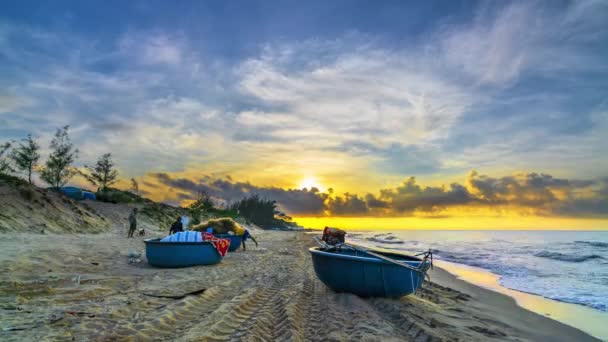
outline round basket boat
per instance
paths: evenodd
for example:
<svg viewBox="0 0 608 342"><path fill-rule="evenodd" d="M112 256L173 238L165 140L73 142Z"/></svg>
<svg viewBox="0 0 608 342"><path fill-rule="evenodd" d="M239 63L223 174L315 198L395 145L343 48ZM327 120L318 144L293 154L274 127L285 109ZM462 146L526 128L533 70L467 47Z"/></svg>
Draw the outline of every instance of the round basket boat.
<svg viewBox="0 0 608 342"><path fill-rule="evenodd" d="M211 242L163 242L158 239L149 239L144 241L146 246L146 256L149 264L154 266L171 268L195 266L198 265L209 265L218 263L223 259Z"/></svg>
<svg viewBox="0 0 608 342"><path fill-rule="evenodd" d="M415 257L393 253L375 252L400 263L406 264L409 268L403 267L374 256L363 251L348 249L325 249L318 247L309 248L315 272L320 280L333 290L337 292L346 292L365 297L399 297L413 293L423 284L425 275L431 263ZM411 268L420 270L416 271Z"/></svg>

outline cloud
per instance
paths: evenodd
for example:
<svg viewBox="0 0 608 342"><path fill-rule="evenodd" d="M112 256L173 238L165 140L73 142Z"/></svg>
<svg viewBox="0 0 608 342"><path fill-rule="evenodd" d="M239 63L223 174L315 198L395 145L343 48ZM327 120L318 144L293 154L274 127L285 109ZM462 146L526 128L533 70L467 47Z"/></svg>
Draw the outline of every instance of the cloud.
<svg viewBox="0 0 608 342"><path fill-rule="evenodd" d="M365 199L359 197L358 195L346 193L342 196L329 197L326 202L326 210L333 216L361 216L366 215L369 209L368 205Z"/></svg>
<svg viewBox="0 0 608 342"><path fill-rule="evenodd" d="M234 182L229 179L213 179L209 176L203 177L195 181L183 178L174 178L170 175L165 173L157 173L149 176L167 187L189 192L189 197L183 197L179 199L196 199L199 193L203 192L218 199L231 203L252 195L258 195L263 198L275 200L278 202L280 209L294 215L308 215L323 214L325 200L327 195L319 192L318 189L284 189L273 187L258 187L246 182Z"/></svg>
<svg viewBox="0 0 608 342"><path fill-rule="evenodd" d="M490 209L498 215L508 212L527 215L556 216L603 216L608 214L608 179L590 180L563 179L540 173L517 173L510 176L492 177L472 171L467 175L464 184L453 183L448 186L426 186L417 184L415 177L410 177L394 188L383 189L379 191L379 195L368 194L362 195L347 193L339 195L330 190L326 193L322 193L317 189L284 189L273 187L260 187L247 182L237 182L230 179L215 179L209 176L204 176L197 180L182 178L175 178L165 172L148 175L155 181L165 186L181 191L178 200L195 199L199 192L203 192L230 203L254 194L277 201L279 207L291 215L302 216L409 216L444 217L457 214L458 209L470 211Z"/></svg>
<svg viewBox="0 0 608 342"><path fill-rule="evenodd" d="M454 68L461 70L482 84L505 84L517 78L528 61L530 52L528 48L535 35L532 9L529 3L514 3L495 14L482 11L474 20L473 24L459 28L449 27L440 39L442 55L447 64Z"/></svg>
<svg viewBox="0 0 608 342"><path fill-rule="evenodd" d="M424 187L417 184L414 177L410 177L399 186L393 189L387 189L381 190L379 198L385 202L391 212L401 214L411 214L417 211L426 212L438 212L448 207L473 204L476 200L467 190L464 186L456 183L451 184L449 188L428 186Z"/></svg>
<svg viewBox="0 0 608 342"><path fill-rule="evenodd" d="M29 98L22 97L18 97L8 94L4 94L0 93L0 114L9 113L13 112L18 109L30 106L34 104L34 100Z"/></svg>
<svg viewBox="0 0 608 342"><path fill-rule="evenodd" d="M247 42L235 49L221 32L206 31L204 26L127 27L119 25L94 36L87 30L38 22L28 25L9 20L0 24L0 87L7 90L8 97L0 97L0 118L0 134L14 140L31 133L42 137L44 147L56 127L70 123L74 140L83 151L78 163L92 163L101 153L112 152L124 176L140 176L148 172L230 174L237 178L288 189L309 173L349 195L336 194L320 201L320 195L271 193L299 203L309 200L312 204L301 212L363 212L368 215L437 212L456 206L489 203L486 199L449 185L444 189L419 185L399 190L394 186L383 199L377 189L396 183L404 175L415 175L420 179L445 179L478 168L504 174L517 170L539 170L566 178L600 178L608 167L607 153L605 91L607 87L605 42L608 36L606 3L601 1L580 1L560 4L514 2L486 3L475 9L468 5L450 17L420 17L420 27L383 25L381 30L346 25L312 35L267 31L246 24L229 27L231 32ZM550 189L540 200L547 201L558 194ZM559 212L558 207L546 203L542 205L549 212ZM218 53L219 45L228 46L228 54ZM407 10L418 17L416 5ZM242 184L234 193L250 189ZM217 43L205 42L212 36ZM370 9L369 18L378 14Z"/></svg>
<svg viewBox="0 0 608 342"><path fill-rule="evenodd" d="M286 124L270 128L272 136L282 136L291 129L290 124L297 123L299 135L295 139L305 137L328 145L337 144L341 140L359 141L378 147L384 147L398 143L408 145L434 140L443 136L467 107L470 102L469 94L448 80L420 67L421 60L404 52L391 52L369 46L353 47L344 42L333 42L334 46L324 56L312 55L309 62L302 62L303 58L330 43L310 41L301 45L279 46L267 46L262 57L249 59L238 69L243 78L239 84L241 92L272 108L255 112L257 122L266 122L278 117ZM241 119L251 117L251 113L243 113ZM332 141L339 136L339 141Z"/></svg>
<svg viewBox="0 0 608 342"><path fill-rule="evenodd" d="M123 36L119 42L119 48L120 52L132 58L137 58L141 63L149 65L159 64L172 65L179 65L182 61L184 57L184 45L183 38L179 36L170 36L163 33L145 34L139 34L131 32Z"/></svg>

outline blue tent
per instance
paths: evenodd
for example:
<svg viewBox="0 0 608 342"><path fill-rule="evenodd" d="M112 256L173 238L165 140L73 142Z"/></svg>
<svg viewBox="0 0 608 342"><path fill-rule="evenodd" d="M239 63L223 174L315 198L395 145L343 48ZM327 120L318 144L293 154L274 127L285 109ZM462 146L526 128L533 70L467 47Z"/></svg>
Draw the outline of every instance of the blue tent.
<svg viewBox="0 0 608 342"><path fill-rule="evenodd" d="M96 200L96 194L94 193L77 187L67 186L68 187L64 187L60 188L60 191L65 195L75 200L85 200L83 199L92 200Z"/></svg>
<svg viewBox="0 0 608 342"><path fill-rule="evenodd" d="M95 193L87 191L82 191L83 195L83 199L88 200L96 200L96 196Z"/></svg>
<svg viewBox="0 0 608 342"><path fill-rule="evenodd" d="M71 198L76 200L80 200L84 199L84 197L82 189L75 187L63 187L59 189L63 194Z"/></svg>

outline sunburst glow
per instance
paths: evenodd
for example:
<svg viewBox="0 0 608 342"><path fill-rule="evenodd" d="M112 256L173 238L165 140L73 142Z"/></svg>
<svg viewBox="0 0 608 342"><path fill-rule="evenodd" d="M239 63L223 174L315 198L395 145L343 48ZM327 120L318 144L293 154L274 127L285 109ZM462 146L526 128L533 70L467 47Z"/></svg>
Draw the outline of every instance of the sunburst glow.
<svg viewBox="0 0 608 342"><path fill-rule="evenodd" d="M299 183L298 188L299 189L303 189L305 188L309 190L313 188L313 187L318 189L319 191L324 192L325 188L321 185L315 177L306 177Z"/></svg>

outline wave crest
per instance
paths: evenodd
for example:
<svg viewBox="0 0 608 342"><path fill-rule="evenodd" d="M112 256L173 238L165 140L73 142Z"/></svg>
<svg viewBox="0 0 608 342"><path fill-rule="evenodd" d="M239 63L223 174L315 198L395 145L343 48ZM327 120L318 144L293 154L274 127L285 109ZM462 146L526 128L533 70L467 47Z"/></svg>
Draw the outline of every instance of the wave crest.
<svg viewBox="0 0 608 342"><path fill-rule="evenodd" d="M587 241L574 241L575 244L583 244L594 247L608 247L608 243L606 242Z"/></svg>
<svg viewBox="0 0 608 342"><path fill-rule="evenodd" d="M583 262L588 260L597 259L603 259L603 257L599 255L594 254L588 255L575 255L559 253L559 252L542 251L535 254L533 254L537 257L547 258L560 261L571 262Z"/></svg>

